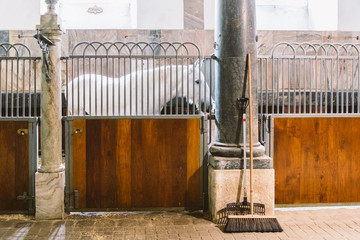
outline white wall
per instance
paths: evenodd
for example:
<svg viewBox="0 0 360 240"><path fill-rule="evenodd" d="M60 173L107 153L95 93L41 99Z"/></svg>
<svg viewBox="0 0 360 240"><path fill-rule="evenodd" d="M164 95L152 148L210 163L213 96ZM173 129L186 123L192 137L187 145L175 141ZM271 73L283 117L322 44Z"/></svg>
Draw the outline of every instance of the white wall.
<svg viewBox="0 0 360 240"><path fill-rule="evenodd" d="M343 31L360 31L360 1L358 0L338 0L338 30Z"/></svg>
<svg viewBox="0 0 360 240"><path fill-rule="evenodd" d="M327 0L324 3L324 0L308 0L309 16L309 21L310 19L309 26L309 30L316 30L321 31L325 30L330 31L336 31L338 28L338 4L338 0ZM339 2L342 1L344 0L339 0Z"/></svg>
<svg viewBox="0 0 360 240"><path fill-rule="evenodd" d="M184 7L183 0L137 0L137 9L138 7L137 16L137 29L184 29Z"/></svg>
<svg viewBox="0 0 360 240"><path fill-rule="evenodd" d="M214 29L215 19L215 0L204 0L204 28L207 29Z"/></svg>
<svg viewBox="0 0 360 240"><path fill-rule="evenodd" d="M337 7L338 1L345 1L343 0L256 0L257 5L256 9L257 19L256 21L258 30L307 30L330 31L337 30L338 17L337 14ZM204 0L204 21L205 29L214 29L215 9L215 0ZM347 1L356 1L360 2L359 0L345 0ZM358 9L360 12L360 6Z"/></svg>
<svg viewBox="0 0 360 240"><path fill-rule="evenodd" d="M0 30L35 30L37 25L40 23L40 0L0 0Z"/></svg>

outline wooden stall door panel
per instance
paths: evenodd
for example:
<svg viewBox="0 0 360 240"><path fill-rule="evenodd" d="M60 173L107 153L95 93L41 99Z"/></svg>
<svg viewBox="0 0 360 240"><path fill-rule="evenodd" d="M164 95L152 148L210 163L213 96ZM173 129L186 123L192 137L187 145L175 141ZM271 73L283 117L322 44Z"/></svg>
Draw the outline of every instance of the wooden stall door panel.
<svg viewBox="0 0 360 240"><path fill-rule="evenodd" d="M28 122L0 121L0 188L0 212L17 211L24 211L28 210L28 204L21 201L16 200L16 197L22 194L29 191L29 156L28 152L29 146L29 140L28 135L21 136L17 134L17 129L28 129Z"/></svg>
<svg viewBox="0 0 360 240"><path fill-rule="evenodd" d="M200 176L199 171L200 159L200 140L199 119L118 119L101 120L77 120L73 122L84 129L82 133L73 137L74 175L74 189L79 190L79 208L145 208L168 207L185 207L195 209L199 209L201 205L200 198Z"/></svg>
<svg viewBox="0 0 360 240"><path fill-rule="evenodd" d="M360 132L358 129L360 122L360 118L276 118L274 124L274 165L276 177L275 178L275 200L276 204L330 203L345 202L360 202L359 191L355 190L360 179L359 168L356 162L357 157L360 152L358 148L360 141L358 137Z"/></svg>

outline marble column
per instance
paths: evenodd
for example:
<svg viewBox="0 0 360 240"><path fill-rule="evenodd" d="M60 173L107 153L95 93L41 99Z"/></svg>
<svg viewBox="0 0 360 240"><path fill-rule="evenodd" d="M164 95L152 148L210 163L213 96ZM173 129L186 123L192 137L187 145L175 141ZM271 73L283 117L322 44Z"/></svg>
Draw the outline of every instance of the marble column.
<svg viewBox="0 0 360 240"><path fill-rule="evenodd" d="M64 182L65 178L64 167L62 163L62 148L61 105L61 87L60 40L62 32L60 28L59 18L55 12L55 6L59 0L46 0L48 7L47 13L41 16L40 23L37 27L41 34L49 39L54 44L48 44L48 52L43 54L42 63L41 90L41 165L35 176L35 186L36 216L37 219L60 219L64 217Z"/></svg>
<svg viewBox="0 0 360 240"><path fill-rule="evenodd" d="M210 148L209 185L209 209L213 220L217 222L217 215L225 209L227 202L242 201L243 194L242 189L243 182L240 177L243 173L243 156L244 148L241 110L238 106L237 98L248 97L248 87L247 54L252 55L250 64L252 79L252 119L249 119L249 112L247 111L247 121L252 121L252 143L249 143L249 130L246 131L246 152L249 157L249 144L253 144L254 168L254 178L255 202L266 203L267 214L272 214L274 205L274 176L272 159L265 155L265 150L258 140L258 113L257 90L257 58L256 45L255 0L218 0L216 8L215 39L215 58L218 62L215 72L215 80L216 90L215 95L216 109L215 118L216 128L215 141ZM248 197L250 185L247 180ZM249 167L249 158L247 158L247 166Z"/></svg>

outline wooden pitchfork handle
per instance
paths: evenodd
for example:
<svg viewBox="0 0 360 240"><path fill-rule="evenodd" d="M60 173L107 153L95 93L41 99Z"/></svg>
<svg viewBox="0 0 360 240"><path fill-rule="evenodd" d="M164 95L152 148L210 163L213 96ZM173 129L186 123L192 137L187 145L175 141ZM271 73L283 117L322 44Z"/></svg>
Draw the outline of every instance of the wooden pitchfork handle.
<svg viewBox="0 0 360 240"><path fill-rule="evenodd" d="M251 58L250 54L247 54L247 64L248 80L249 100L249 136L250 156L250 210L252 216L253 214L253 167L253 154L252 127L252 98L251 75Z"/></svg>

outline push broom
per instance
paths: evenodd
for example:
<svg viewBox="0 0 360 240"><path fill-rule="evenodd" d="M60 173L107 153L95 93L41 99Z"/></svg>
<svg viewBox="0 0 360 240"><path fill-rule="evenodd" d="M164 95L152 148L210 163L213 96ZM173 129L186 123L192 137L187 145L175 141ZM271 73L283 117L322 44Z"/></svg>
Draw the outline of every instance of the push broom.
<svg viewBox="0 0 360 240"><path fill-rule="evenodd" d="M248 212L243 210L239 211L231 211L227 218L227 222L224 229L224 232L232 233L239 232L282 232L283 230L277 220L275 216L254 215L254 205L257 205L257 209L266 208L263 204L253 202L253 156L252 133L252 110L251 77L251 67L250 65L251 61L250 54L248 54L247 57L248 82L249 94L249 134L250 156L250 216ZM260 211L256 210L255 213L260 214L264 214L265 211ZM234 204L239 206L245 203L238 204ZM243 161L246 162L245 156ZM244 172L246 168L245 163ZM244 202L247 200L244 198ZM242 214L248 214L246 215L240 215ZM243 194L246 196L246 193ZM244 149L245 152L245 146Z"/></svg>

